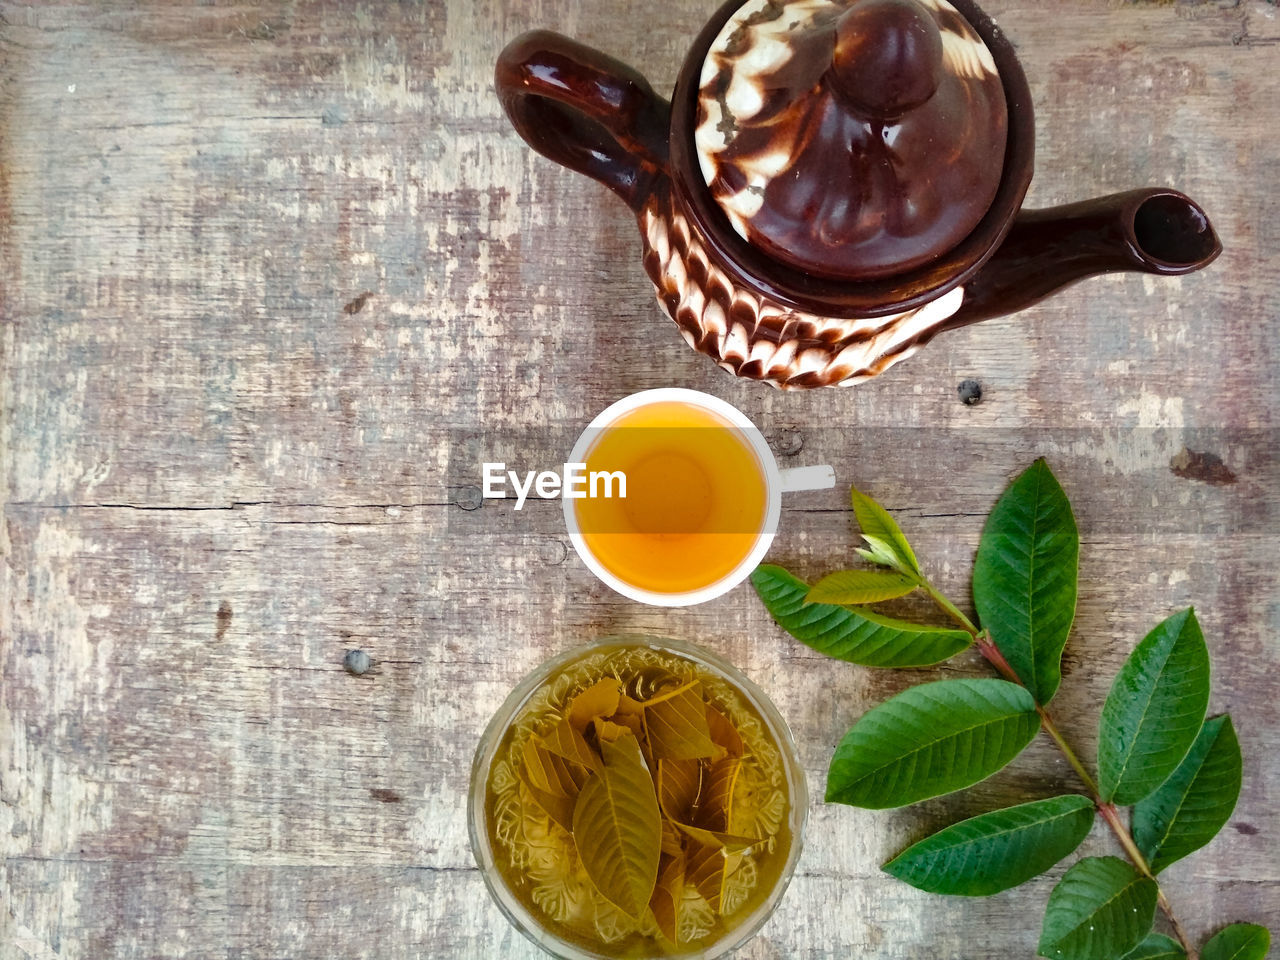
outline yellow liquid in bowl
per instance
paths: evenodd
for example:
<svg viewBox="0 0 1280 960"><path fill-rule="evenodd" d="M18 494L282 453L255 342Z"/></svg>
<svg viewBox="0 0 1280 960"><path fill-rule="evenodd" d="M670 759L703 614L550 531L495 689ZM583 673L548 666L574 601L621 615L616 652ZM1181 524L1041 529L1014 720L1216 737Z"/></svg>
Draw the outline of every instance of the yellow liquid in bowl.
<svg viewBox="0 0 1280 960"><path fill-rule="evenodd" d="M792 847L799 841L792 829L803 820L803 794L794 809L791 784L803 780L792 750L788 754L750 695L719 672L675 652L622 642L588 651L546 678L498 735L499 743L489 768L478 772L484 778L483 821L494 862L489 879L509 891L540 933L537 937L555 956L564 956L561 943L604 957L651 958L696 955L745 932L744 926L761 921L757 910L771 909L793 866ZM545 734L575 696L603 678L617 678L628 696L650 698L671 677L677 684L698 679L710 706L721 712L743 738L742 764L731 795L734 829L764 841L746 851L737 867L726 876L718 911L711 908L690 882L677 912L679 945L662 936L649 909L636 918L626 915L600 895L585 871L573 835L556 823L541 809L519 774L529 739Z"/></svg>
<svg viewBox="0 0 1280 960"><path fill-rule="evenodd" d="M587 473L621 471L626 477L626 498L589 497L575 502L576 519L588 551L613 575L632 586L657 593L684 593L708 587L728 576L746 559L762 533L767 509L767 489L763 468L742 430L710 411L677 401L667 401L632 410L604 429L586 456Z"/></svg>

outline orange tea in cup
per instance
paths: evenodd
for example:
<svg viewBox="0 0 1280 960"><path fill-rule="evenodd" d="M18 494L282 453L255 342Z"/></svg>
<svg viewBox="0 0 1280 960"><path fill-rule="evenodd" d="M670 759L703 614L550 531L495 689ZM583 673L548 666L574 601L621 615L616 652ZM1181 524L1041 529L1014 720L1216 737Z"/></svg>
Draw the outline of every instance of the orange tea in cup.
<svg viewBox="0 0 1280 960"><path fill-rule="evenodd" d="M564 516L572 544L585 565L613 590L640 602L665 606L693 605L721 596L746 579L767 553L779 524L782 493L832 489L836 478L829 464L780 469L761 433L740 410L714 396L680 387L643 391L621 399L599 414L577 440L564 470L575 470L575 485L565 487Z"/></svg>
<svg viewBox="0 0 1280 960"><path fill-rule="evenodd" d="M753 551L764 529L769 494L765 468L743 430L703 405L669 399L644 405L623 414L599 431L585 457L586 473L621 473L625 478L625 496L590 496L574 501L577 525L587 550L604 568L620 580L642 590L666 594L690 593L717 583L735 571Z"/></svg>

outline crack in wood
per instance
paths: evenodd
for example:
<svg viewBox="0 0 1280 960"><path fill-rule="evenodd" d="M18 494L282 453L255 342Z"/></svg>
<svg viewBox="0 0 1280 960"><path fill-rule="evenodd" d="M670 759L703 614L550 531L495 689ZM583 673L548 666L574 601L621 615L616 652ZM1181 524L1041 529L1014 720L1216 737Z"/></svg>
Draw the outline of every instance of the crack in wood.
<svg viewBox="0 0 1280 960"><path fill-rule="evenodd" d="M1251 33L1251 20L1253 11L1246 6L1241 19L1241 29L1239 33L1232 36L1231 41L1233 46L1242 46L1250 48L1272 46L1280 43L1280 37L1254 37Z"/></svg>
<svg viewBox="0 0 1280 960"><path fill-rule="evenodd" d="M356 510L382 509L446 508L456 506L453 501L436 502L430 501L340 504L269 501L234 501L228 505L202 504L183 505L169 504L139 504L124 502L81 502L60 504L29 501L12 501L3 505L7 508L16 508L54 511L63 510L118 509L161 512L199 512L234 511L252 507L267 507L287 509Z"/></svg>

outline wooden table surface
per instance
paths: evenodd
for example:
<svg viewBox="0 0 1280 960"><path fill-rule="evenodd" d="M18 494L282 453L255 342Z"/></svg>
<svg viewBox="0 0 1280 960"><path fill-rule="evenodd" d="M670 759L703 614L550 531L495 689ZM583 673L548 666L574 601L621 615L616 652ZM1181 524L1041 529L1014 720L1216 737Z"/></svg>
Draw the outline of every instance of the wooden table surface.
<svg viewBox="0 0 1280 960"><path fill-rule="evenodd" d="M931 672L875 672L824 659L780 633L747 587L695 609L648 609L610 594L575 558L552 505L478 504L479 452L499 432L516 448L570 436L613 399L643 388L680 384L739 404L792 464L825 462L893 509L939 584L963 600L983 518L1011 475L1045 454L1073 500L1082 536L1081 598L1056 711L1072 742L1092 758L1099 705L1119 664L1146 629L1178 607L1195 604L1215 659L1212 710L1233 712L1245 755L1245 790L1222 836L1165 875L1170 900L1196 937L1236 919L1280 925L1280 622L1276 364L1279 328L1280 10L1269 0L1164 3L1097 0L992 0L989 6L1024 58L1038 113L1038 206L1146 184L1177 185L1209 210L1227 250L1212 268L1176 281L1126 275L1090 280L1025 313L947 334L879 379L850 389L788 394L730 378L687 348L653 301L632 216L603 187L534 155L511 130L490 87L500 46L528 27L554 27L640 66L664 92L715 0L673 0L646 14L628 0L97 4L0 2L0 826L0 957L8 959L534 957L487 897L467 843L466 794L472 752L489 717L519 678L549 655L613 631L645 631L690 638L729 658L768 691L795 732L814 796L807 847L783 905L741 957L1007 958L1031 956L1053 875L987 901L931 898L885 876L877 865L908 841L966 814L1075 787L1069 769L1043 741L981 787L909 810L876 813L818 803L832 746L862 711L922 677L988 675L973 654ZM813 577L850 560L856 537L840 489L790 500L771 557ZM376 660L364 678L342 669L353 647ZM979 379L982 403L959 403L957 384ZM1085 852L1118 852L1099 824Z"/></svg>

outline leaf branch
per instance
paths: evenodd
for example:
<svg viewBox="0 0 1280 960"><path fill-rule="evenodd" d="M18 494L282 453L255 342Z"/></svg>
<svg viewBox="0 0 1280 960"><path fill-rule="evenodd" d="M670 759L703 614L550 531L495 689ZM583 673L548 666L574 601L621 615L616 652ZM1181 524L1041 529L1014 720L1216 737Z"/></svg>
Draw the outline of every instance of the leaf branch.
<svg viewBox="0 0 1280 960"><path fill-rule="evenodd" d="M1097 802L1097 809L1120 843L1126 854L1143 875L1155 879L1153 871L1134 841L1128 829L1123 822L1114 804ZM1167 897L1157 881L1157 904L1168 920L1176 936L1190 960L1198 960L1198 955L1191 941L1178 920Z"/></svg>
<svg viewBox="0 0 1280 960"><path fill-rule="evenodd" d="M1132 865L1114 857L1085 857L1068 870L1050 896L1041 933L1040 955L1072 960L1101 956L1199 956L1155 878L1158 872L1207 843L1226 824L1239 794L1243 767L1229 716L1205 719L1210 694L1208 649L1192 608L1167 617L1138 644L1117 675L1102 709L1096 777L1089 772L1047 709L1062 680L1061 659L1075 617L1080 538L1068 497L1042 458L1013 480L987 519L976 554L973 581L974 620L931 583L894 518L870 496L852 489L852 504L867 547L854 550L879 570L837 570L812 587L779 566L761 565L751 581L776 622L793 636L828 656L870 666L916 666L940 662L972 644L1003 679L983 681L947 680L912 688L865 714L841 741L829 769L827 799L870 809L903 805L964 787L996 772L1042 730L1051 738L1087 790L1052 800L1088 811L1078 822L1039 817L1035 803L974 817L919 842L884 867L920 890L979 896L1010 887L1037 862L1009 851L1030 845L1050 865L1074 849L1100 813ZM1266 928L1236 924L1221 931L1204 948L1204 960L1262 960L1270 943ZM921 589L960 629L925 626L887 618L864 606L904 595ZM969 749L987 728L1018 733L1012 754ZM975 877L965 848L975 845L994 858L990 876ZM1149 929L1158 904L1181 946ZM1127 825L1117 805L1135 808Z"/></svg>
<svg viewBox="0 0 1280 960"><path fill-rule="evenodd" d="M1146 859L1137 846L1114 804L1104 802L1100 797L1098 785L1065 739L1048 711L1043 705L1036 704L1044 732L1049 735L1088 791L1099 813L1108 825L1127 856L1142 875L1157 882L1157 904L1166 917L1189 960L1199 960L1197 951L1173 911L1172 907ZM979 630L967 616L929 581L922 577L921 586L934 602L971 636L978 651L1004 679L1026 687L985 631Z"/></svg>
<svg viewBox="0 0 1280 960"><path fill-rule="evenodd" d="M938 606L970 634L979 652L1004 678L1021 686L1025 685L992 641L987 633L978 629L965 614L930 582L926 578L922 583L922 587ZM1053 740L1078 776L1096 800L1099 791L1097 784L1061 734L1048 711L1043 705L1037 704L1036 708L1044 730Z"/></svg>

